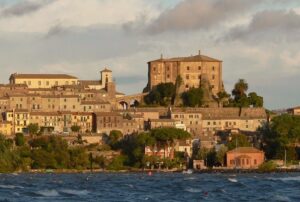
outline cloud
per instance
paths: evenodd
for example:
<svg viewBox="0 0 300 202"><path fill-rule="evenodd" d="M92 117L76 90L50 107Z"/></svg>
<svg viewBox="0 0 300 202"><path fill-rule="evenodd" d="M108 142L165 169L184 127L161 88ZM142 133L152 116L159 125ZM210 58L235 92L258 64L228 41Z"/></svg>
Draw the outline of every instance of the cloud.
<svg viewBox="0 0 300 202"><path fill-rule="evenodd" d="M259 2L258 0L198 0L184 0L172 9L167 10L160 15L148 28L147 31L154 34L163 32L168 31L187 31L201 29L205 29L210 28L216 26L230 18L234 18L238 14L240 14L247 11Z"/></svg>
<svg viewBox="0 0 300 202"><path fill-rule="evenodd" d="M40 9L57 0L48 0L32 1L26 0L28 1L22 1L15 4L9 6L5 8L0 12L0 16L2 17L6 17L21 16L29 14L39 10Z"/></svg>
<svg viewBox="0 0 300 202"><path fill-rule="evenodd" d="M239 26L232 28L229 32L224 38L226 40L239 40L252 41L250 42L256 41L260 41L261 43L268 42L288 41L292 42L300 38L300 15L293 10L286 11L284 10L269 10L256 13L249 24L245 26Z"/></svg>

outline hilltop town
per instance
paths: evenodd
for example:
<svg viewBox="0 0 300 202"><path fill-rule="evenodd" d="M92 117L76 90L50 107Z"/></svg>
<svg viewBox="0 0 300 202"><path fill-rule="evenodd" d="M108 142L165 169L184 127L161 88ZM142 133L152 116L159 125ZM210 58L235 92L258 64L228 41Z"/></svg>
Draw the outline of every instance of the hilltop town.
<svg viewBox="0 0 300 202"><path fill-rule="evenodd" d="M257 168L265 161L265 154L261 151L263 142L259 129L263 128L268 124L272 117L263 106L263 99L254 92L246 95L247 85L244 80L240 80L233 91L234 99L227 94L224 88L222 76L223 72L221 60L202 55L199 50L198 55L187 57L161 58L148 62L148 83L142 92L132 95L126 95L116 90L116 84L113 78L113 73L108 67L100 71L99 80L81 80L75 76L64 74L36 74L14 73L9 77L9 84L0 84L0 132L7 139L17 140L24 137L28 143L22 143L41 149L42 145L35 146L34 141L46 137L53 136L61 138L73 147L78 146L94 145L98 149L90 150L91 159L101 158L102 164L106 160L118 158L122 165L127 161L119 157L126 154L130 157L131 153L136 147L125 153L124 145L133 145L133 139L138 140L140 134L150 135L156 143L148 143L144 140L144 145L141 149L144 164L136 167L157 167L166 166L167 162L156 164L162 159L174 159L181 155L180 168L191 166L198 169L216 166L216 162L210 159L213 152L223 152L218 164L223 167ZM166 133L179 134L181 130L187 133L164 140L160 137ZM34 168L56 168L55 166L39 165L34 158L27 166L37 165ZM225 156L228 149L235 149L234 154L231 150L227 155L227 162ZM103 145L108 145L111 149L103 149Z"/></svg>

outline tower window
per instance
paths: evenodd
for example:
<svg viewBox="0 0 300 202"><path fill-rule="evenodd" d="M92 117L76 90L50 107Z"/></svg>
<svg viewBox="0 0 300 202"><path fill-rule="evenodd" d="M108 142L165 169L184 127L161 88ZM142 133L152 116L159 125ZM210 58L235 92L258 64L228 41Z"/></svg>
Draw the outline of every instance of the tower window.
<svg viewBox="0 0 300 202"><path fill-rule="evenodd" d="M212 68L213 72L215 69L214 65Z"/></svg>
<svg viewBox="0 0 300 202"><path fill-rule="evenodd" d="M187 66L187 70L190 70L190 68L191 67Z"/></svg>
<svg viewBox="0 0 300 202"><path fill-rule="evenodd" d="M201 66L198 66L198 70L201 70Z"/></svg>

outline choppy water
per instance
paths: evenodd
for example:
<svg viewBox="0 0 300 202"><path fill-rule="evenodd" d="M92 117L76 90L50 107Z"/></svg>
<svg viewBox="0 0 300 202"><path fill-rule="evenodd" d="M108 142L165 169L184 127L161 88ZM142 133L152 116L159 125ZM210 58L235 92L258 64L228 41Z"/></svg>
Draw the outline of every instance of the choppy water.
<svg viewBox="0 0 300 202"><path fill-rule="evenodd" d="M179 173L173 174L155 173L151 176L141 173L139 174L22 174L18 175L6 174L0 174L0 201L78 201L168 201L172 202L177 201L300 201L300 173L280 174L238 174L234 175L230 174L183 174Z"/></svg>

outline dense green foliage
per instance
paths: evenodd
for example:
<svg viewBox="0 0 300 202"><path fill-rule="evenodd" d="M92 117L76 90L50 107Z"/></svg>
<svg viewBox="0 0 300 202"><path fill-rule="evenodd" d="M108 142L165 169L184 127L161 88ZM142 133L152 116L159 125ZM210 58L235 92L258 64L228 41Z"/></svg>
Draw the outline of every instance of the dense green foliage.
<svg viewBox="0 0 300 202"><path fill-rule="evenodd" d="M203 96L203 90L200 88L192 88L187 91L183 93L181 97L183 101L183 105L187 107L200 107L203 103L202 104Z"/></svg>
<svg viewBox="0 0 300 202"><path fill-rule="evenodd" d="M220 166L224 166L225 164L226 153L228 149L227 148L226 146L222 145L219 149L211 148L213 149L202 148L198 150L196 155L195 158L196 159L200 160L204 160L205 164L207 167Z"/></svg>
<svg viewBox="0 0 300 202"><path fill-rule="evenodd" d="M176 92L176 88L174 84L172 83L162 83L158 85L153 89L150 92L144 99L145 103L149 105L156 105L167 106L173 104L173 101L175 97Z"/></svg>
<svg viewBox="0 0 300 202"><path fill-rule="evenodd" d="M256 107L263 107L263 97L259 96L258 96L256 92L250 92L247 96L248 87L249 87L247 82L243 79L239 79L237 83L235 84L233 89L232 91L232 95L233 97L228 100L227 106L232 107L251 107L249 106ZM226 97L226 92L220 95L221 97L222 98Z"/></svg>
<svg viewBox="0 0 300 202"><path fill-rule="evenodd" d="M39 130L39 128L38 124L32 124L32 123L28 125L28 131L30 135L34 135L38 134Z"/></svg>
<svg viewBox="0 0 300 202"><path fill-rule="evenodd" d="M264 141L263 143L263 147L266 153L267 158L272 159L284 159L285 151L287 155L287 160L294 160L299 159L299 153L297 156L297 146L300 141L300 116L296 116L285 114L280 116L274 117L271 122L260 129L263 136Z"/></svg>
<svg viewBox="0 0 300 202"><path fill-rule="evenodd" d="M270 172L275 170L277 166L276 165L273 161L269 161L265 162L259 166L259 170L262 172Z"/></svg>
<svg viewBox="0 0 300 202"><path fill-rule="evenodd" d="M164 149L168 146L174 146L175 140L182 140L190 138L190 134L187 132L180 129L172 128L157 128L159 129L154 129L147 133L134 134L129 137L125 139L120 140L118 145L119 145L117 149L121 150L124 158L122 158L125 166L130 166L140 168L145 167L147 162L154 164L158 162L158 158L154 157L145 156L145 146L153 146L155 145ZM174 160L170 161L164 159L164 165L171 167L177 163L182 163L182 158L179 154ZM119 158L117 162L121 162Z"/></svg>
<svg viewBox="0 0 300 202"><path fill-rule="evenodd" d="M248 140L247 136L246 136L242 134L234 134L231 139L228 143L227 146L229 150L235 149L237 147L247 147L251 146L250 142Z"/></svg>
<svg viewBox="0 0 300 202"><path fill-rule="evenodd" d="M15 141L17 147L13 147L14 142L10 139L5 139L5 137L0 134L0 172L11 172L19 170L25 171L31 169L87 169L89 165L88 156L85 148L81 147L68 147L67 142L60 137L54 136L43 136L30 140L27 145L22 134L17 134Z"/></svg>

